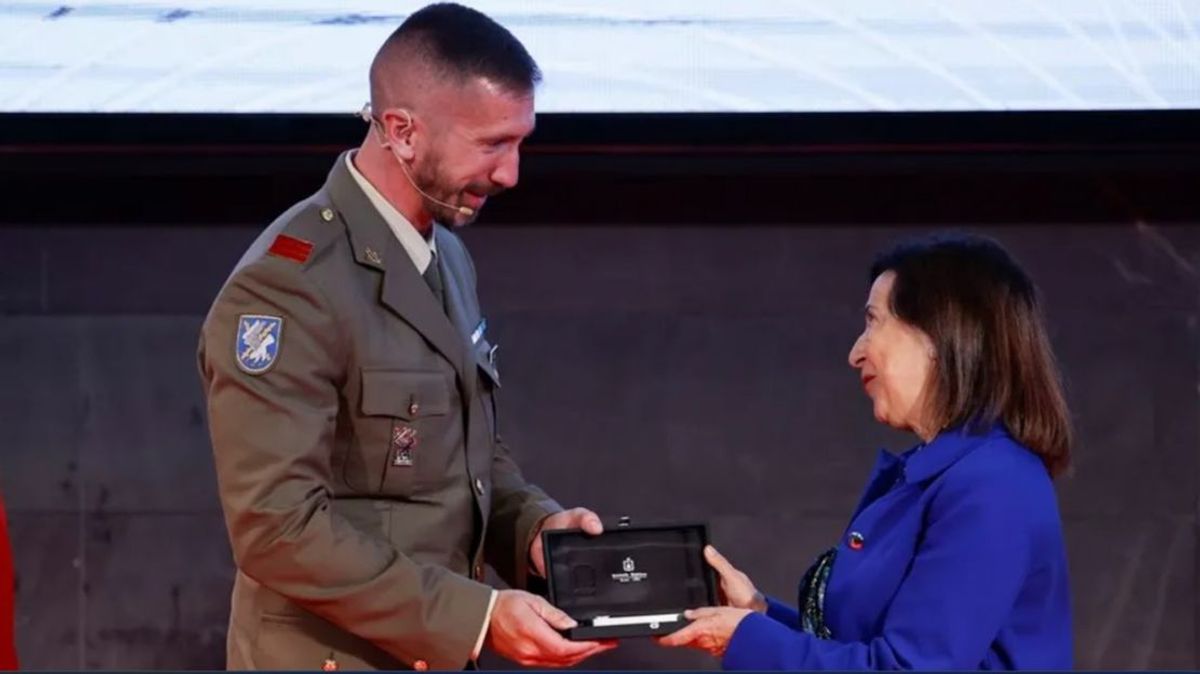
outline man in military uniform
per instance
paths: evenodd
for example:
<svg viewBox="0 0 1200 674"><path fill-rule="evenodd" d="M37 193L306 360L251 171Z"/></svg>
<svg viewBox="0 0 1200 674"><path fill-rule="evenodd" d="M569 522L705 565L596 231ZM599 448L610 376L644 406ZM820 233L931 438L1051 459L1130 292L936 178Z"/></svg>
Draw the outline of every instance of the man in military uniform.
<svg viewBox="0 0 1200 674"><path fill-rule="evenodd" d="M521 587L530 573L544 575L538 534L542 528L580 527L599 534L600 518L583 507L565 511L537 487L527 484L497 432L495 396L501 381L476 294L475 268L458 237L443 225L462 226L474 218L488 197L517 184L519 144L533 129L537 66L517 39L483 14L455 4L437 4L414 13L387 40L371 63L369 129L359 149L339 156L323 188L282 215L251 246L221 291L204 323L199 351L221 498L237 567L228 637L228 667L266 669L462 668L475 658L485 642L506 658L528 665L568 666L614 646L610 643L566 641L557 631L575 623L541 598L520 590L494 590L481 582L485 560L513 587Z"/></svg>

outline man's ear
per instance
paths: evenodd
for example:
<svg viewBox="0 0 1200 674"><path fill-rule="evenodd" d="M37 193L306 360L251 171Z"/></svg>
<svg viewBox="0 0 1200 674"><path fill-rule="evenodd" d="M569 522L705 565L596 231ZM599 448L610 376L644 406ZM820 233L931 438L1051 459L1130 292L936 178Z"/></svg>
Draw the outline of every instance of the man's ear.
<svg viewBox="0 0 1200 674"><path fill-rule="evenodd" d="M411 162L415 155L415 139L418 134L413 117L409 111L401 108L386 111L382 119L387 142L397 156L404 161Z"/></svg>

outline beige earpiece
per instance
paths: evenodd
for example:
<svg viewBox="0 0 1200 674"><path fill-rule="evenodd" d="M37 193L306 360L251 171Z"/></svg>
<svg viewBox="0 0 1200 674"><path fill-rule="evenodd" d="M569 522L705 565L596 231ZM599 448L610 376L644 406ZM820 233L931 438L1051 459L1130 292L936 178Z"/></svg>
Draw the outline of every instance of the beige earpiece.
<svg viewBox="0 0 1200 674"><path fill-rule="evenodd" d="M363 120L376 129L382 147L390 150L396 158L403 174L413 188L424 197L432 202L455 211L464 216L469 217L475 214L474 209L466 206L453 204L436 198L426 192L418 186L410 174L406 161L397 155L386 136L382 121L374 116L371 104L367 101L358 114ZM405 115L407 125L411 127L413 120L411 113L407 109L400 108L397 110Z"/></svg>
<svg viewBox="0 0 1200 674"><path fill-rule="evenodd" d="M386 148L390 143L387 139L383 126L382 121L374 116L373 109L369 101L363 105L357 115L365 122L375 127L379 136L381 144ZM401 108L397 110L404 115L406 119L406 126L410 126L414 123L411 113L405 109Z"/></svg>

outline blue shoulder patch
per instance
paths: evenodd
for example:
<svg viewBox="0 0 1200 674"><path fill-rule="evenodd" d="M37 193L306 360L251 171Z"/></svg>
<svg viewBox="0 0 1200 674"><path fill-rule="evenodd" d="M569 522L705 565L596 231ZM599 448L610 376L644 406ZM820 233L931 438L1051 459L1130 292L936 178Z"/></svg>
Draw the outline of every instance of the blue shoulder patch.
<svg viewBox="0 0 1200 674"><path fill-rule="evenodd" d="M238 367L248 374L257 375L268 371L276 361L279 353L283 320L281 317L262 315L241 315L238 322L235 357Z"/></svg>

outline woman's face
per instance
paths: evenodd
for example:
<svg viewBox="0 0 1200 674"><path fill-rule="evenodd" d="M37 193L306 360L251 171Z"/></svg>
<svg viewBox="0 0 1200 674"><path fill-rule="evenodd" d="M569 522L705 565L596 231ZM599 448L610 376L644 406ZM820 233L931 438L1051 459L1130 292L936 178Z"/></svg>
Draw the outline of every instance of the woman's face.
<svg viewBox="0 0 1200 674"><path fill-rule="evenodd" d="M872 399L875 420L898 429L914 431L927 441L931 436L927 423L925 394L933 369L934 351L932 341L924 332L896 317L889 308L896 273L887 271L877 277L870 290L867 304L865 329L855 342L849 355L850 365L859 370L862 383L867 394Z"/></svg>

